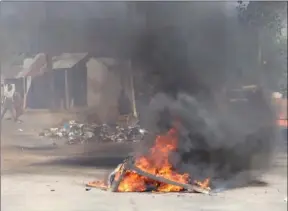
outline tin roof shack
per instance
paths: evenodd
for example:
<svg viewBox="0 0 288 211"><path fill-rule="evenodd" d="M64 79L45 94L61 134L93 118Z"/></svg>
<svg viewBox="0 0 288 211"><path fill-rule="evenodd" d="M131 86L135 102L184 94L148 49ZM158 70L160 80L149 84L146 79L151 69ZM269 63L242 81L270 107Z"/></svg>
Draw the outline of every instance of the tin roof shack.
<svg viewBox="0 0 288 211"><path fill-rule="evenodd" d="M74 106L86 106L86 92L87 94L86 85L87 72L86 67L86 61L87 53L76 53L72 54L66 53L62 53L62 54L52 57L51 62L51 72L47 67L46 70L36 76L31 81L31 85L27 95L27 107L35 109L68 109ZM49 66L46 63L45 66ZM42 66L37 68L43 68Z"/></svg>
<svg viewBox="0 0 288 211"><path fill-rule="evenodd" d="M124 101L128 104L131 104L131 108L133 107L134 97L132 80L132 71L130 65L130 60L124 60L118 59L99 57L91 57L87 63L87 97L88 113L97 117L98 121L103 122L116 122L119 116L120 105L119 101L123 92L125 96L127 101ZM136 109L130 109L135 117Z"/></svg>
<svg viewBox="0 0 288 211"><path fill-rule="evenodd" d="M11 55L11 59L1 63L1 83L11 83L15 84L16 90L20 94L23 99L27 90L27 81L29 76L37 75L41 69L37 67L42 66L45 62L45 55L39 54L38 54L33 58L25 58L25 54L21 54L17 55Z"/></svg>
<svg viewBox="0 0 288 211"><path fill-rule="evenodd" d="M23 63L23 70L21 73L22 77L26 77L25 87L24 104L24 108L49 108L49 103L49 99L51 99L52 94L49 83L51 81L46 79L48 75L49 77L50 72L47 67L47 56L43 53L39 53L34 57L30 58L26 58Z"/></svg>
<svg viewBox="0 0 288 211"><path fill-rule="evenodd" d="M54 97L56 108L67 109L74 107L81 107L87 105L87 69L86 64L88 57L88 53L75 53L71 54L67 53L64 53L59 56L52 57L53 66L54 88Z"/></svg>

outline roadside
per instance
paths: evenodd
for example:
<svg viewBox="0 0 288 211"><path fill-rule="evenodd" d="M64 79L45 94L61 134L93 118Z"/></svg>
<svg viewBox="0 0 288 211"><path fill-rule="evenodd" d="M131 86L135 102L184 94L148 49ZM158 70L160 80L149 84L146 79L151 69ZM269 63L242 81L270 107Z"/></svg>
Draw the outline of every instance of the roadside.
<svg viewBox="0 0 288 211"><path fill-rule="evenodd" d="M88 175L90 170L94 174L102 169L109 170L113 168L127 156L138 145L134 143L99 143L95 142L82 144L67 145L64 140L59 139L55 140L45 137L40 137L39 134L42 130L58 124L66 120L77 119L77 115L68 113L57 113L41 112L29 112L21 117L24 123L18 124L8 120L3 120L1 139L1 171L2 175L7 174L32 173L48 174L48 175L61 173L62 174L77 174Z"/></svg>
<svg viewBox="0 0 288 211"><path fill-rule="evenodd" d="M118 165L128 154L134 151L140 145L136 143L99 143L95 142L82 144L66 145L64 140L59 139L55 140L44 137L39 137L39 132L46 128L59 123L76 117L77 116L65 113L29 112L21 118L23 122L21 125L8 120L3 121L3 125L1 137L1 169L3 174L14 172L28 172L35 168L34 172L38 170L44 173L46 168L50 166L58 167L61 166L61 169L64 169L75 172L74 170L84 168L87 170L90 168L95 169L111 169ZM287 161L287 138L282 138L278 145L277 154L275 165L277 165L278 160ZM54 171L49 171L50 173Z"/></svg>

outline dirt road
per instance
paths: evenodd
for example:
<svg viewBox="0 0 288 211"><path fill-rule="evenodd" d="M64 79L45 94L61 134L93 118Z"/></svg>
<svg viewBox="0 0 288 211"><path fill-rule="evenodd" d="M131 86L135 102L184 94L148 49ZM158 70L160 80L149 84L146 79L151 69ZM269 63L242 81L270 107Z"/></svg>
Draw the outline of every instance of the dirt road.
<svg viewBox="0 0 288 211"><path fill-rule="evenodd" d="M1 209L7 211L88 211L92 210L107 211L130 211L150 210L155 211L172 211L191 210L200 211L217 210L221 211L228 210L242 211L248 209L252 209L264 211L282 211L287 210L287 202L283 202L287 194L287 148L282 148L288 144L283 142L275 159L273 169L261 178L266 182L259 185L225 191L212 196L196 194L181 194L177 193L165 194L131 193L113 193L92 189L87 191L84 186L87 181L104 178L107 173L119 163L135 146L127 144L77 145L73 146L55 145L50 140L40 140L33 132L29 132L32 126L24 122L23 125L8 125L2 138L1 158ZM18 131L19 127L24 128L23 131ZM30 122L37 121L30 118Z"/></svg>

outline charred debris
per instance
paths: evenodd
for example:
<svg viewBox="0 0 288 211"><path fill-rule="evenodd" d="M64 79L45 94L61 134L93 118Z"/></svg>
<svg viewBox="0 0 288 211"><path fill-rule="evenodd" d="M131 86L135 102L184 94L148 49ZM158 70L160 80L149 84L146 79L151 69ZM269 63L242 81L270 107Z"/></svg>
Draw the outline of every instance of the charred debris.
<svg viewBox="0 0 288 211"><path fill-rule="evenodd" d="M141 128L138 123L128 125L110 124L83 123L80 123L74 120L65 123L59 127L54 127L43 130L39 135L42 136L54 139L57 143L57 139L65 139L67 144L75 144L93 142L103 143L110 142L138 142L144 139L144 137L147 133L146 129Z"/></svg>

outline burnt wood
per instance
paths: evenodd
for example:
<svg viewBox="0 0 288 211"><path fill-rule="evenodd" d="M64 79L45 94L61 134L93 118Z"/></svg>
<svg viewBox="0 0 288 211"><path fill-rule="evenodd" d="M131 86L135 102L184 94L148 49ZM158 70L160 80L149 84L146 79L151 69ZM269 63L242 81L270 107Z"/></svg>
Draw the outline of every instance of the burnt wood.
<svg viewBox="0 0 288 211"><path fill-rule="evenodd" d="M202 188L196 185L188 184L181 183L170 180L163 177L160 177L149 173L142 170L134 165L130 163L129 164L129 170L133 171L142 176L147 177L158 182L174 185L180 187L181 187L189 192L196 192L205 194L209 194L210 192L208 189Z"/></svg>
<svg viewBox="0 0 288 211"><path fill-rule="evenodd" d="M124 162L122 168L121 166L120 175L119 177L116 181L115 178L111 185L110 190L112 192L118 192L118 188L121 182L122 181L125 174L128 169L127 167L128 163L126 162Z"/></svg>
<svg viewBox="0 0 288 211"><path fill-rule="evenodd" d="M174 185L182 188L189 192L196 192L205 194L209 194L210 192L210 190L203 188L197 185L187 184L185 184L177 182L167 179L166 178L157 176L144 171L134 165L134 163L132 159L127 159L124 163L122 168L120 176L119 176L118 180L114 180L111 186L110 190L113 192L118 192L118 188L127 170L133 171L142 176L147 177L158 182Z"/></svg>

